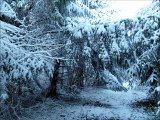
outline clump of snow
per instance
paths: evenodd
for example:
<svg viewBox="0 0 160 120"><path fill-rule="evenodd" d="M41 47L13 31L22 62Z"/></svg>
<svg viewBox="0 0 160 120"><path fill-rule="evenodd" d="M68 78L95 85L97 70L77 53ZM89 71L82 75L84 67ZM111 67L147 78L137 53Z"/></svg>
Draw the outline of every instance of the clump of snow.
<svg viewBox="0 0 160 120"><path fill-rule="evenodd" d="M98 25L97 28L97 34L105 34L106 32L106 28L105 30L104 25Z"/></svg>
<svg viewBox="0 0 160 120"><path fill-rule="evenodd" d="M75 31L73 35L75 38L82 38L82 34L81 30L77 30L79 31Z"/></svg>
<svg viewBox="0 0 160 120"><path fill-rule="evenodd" d="M129 82L123 82L123 84L122 85L126 88L128 89L130 86L129 87Z"/></svg>
<svg viewBox="0 0 160 120"><path fill-rule="evenodd" d="M160 86L159 86L155 88L155 91L160 92Z"/></svg>
<svg viewBox="0 0 160 120"><path fill-rule="evenodd" d="M87 33L88 36L91 36L93 34L93 30L91 29L93 29L91 24L87 22L85 23L84 23L82 31L83 33Z"/></svg>
<svg viewBox="0 0 160 120"><path fill-rule="evenodd" d="M112 22L110 22L108 27L107 27L111 32L115 32L115 24Z"/></svg>

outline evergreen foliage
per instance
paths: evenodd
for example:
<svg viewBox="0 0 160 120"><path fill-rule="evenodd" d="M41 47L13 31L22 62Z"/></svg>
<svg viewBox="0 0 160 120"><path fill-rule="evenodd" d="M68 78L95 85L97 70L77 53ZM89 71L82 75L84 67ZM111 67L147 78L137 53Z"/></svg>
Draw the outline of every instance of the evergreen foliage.
<svg viewBox="0 0 160 120"><path fill-rule="evenodd" d="M13 1L9 0L1 0L3 8L0 12L1 23L0 34L0 62L0 114L9 115L9 119L19 119L18 113L24 105L24 102L32 97L34 102L31 102L32 105L40 95L42 98L57 95L62 92L66 94L74 92L77 93L86 86L104 86L109 89L116 90L127 90L123 85L123 82L129 82L130 87L134 87L135 84L139 85L142 84L150 87L149 96L159 103L160 99L160 46L160 16L158 16L159 10L157 9L159 6L159 1L153 2L151 6L154 9L146 8L140 13L136 19L124 19L120 21L104 21L98 16L102 15L106 15L106 13L99 13L99 7L108 7L100 0L93 1L91 0L28 0L17 0ZM146 14L142 16L146 10L150 10ZM159 109L156 115L160 114ZM55 94L53 95L52 90ZM4 8L6 12L3 11Z"/></svg>

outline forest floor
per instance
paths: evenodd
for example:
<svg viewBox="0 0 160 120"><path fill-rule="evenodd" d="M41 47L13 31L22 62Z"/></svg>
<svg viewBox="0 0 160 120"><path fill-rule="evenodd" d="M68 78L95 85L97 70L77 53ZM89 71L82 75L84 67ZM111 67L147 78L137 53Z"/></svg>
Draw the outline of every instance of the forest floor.
<svg viewBox="0 0 160 120"><path fill-rule="evenodd" d="M22 114L22 120L150 120L154 119L155 120L154 116L154 112L148 110L147 111L145 107L136 107L132 104L137 101L143 100L147 98L147 89L145 89L141 87L141 88L136 89L127 91L128 92L122 91L114 91L103 88L87 88L82 91L77 97L64 97L62 101L62 99L46 99L44 103L40 103L35 106L34 107L25 109L23 113Z"/></svg>

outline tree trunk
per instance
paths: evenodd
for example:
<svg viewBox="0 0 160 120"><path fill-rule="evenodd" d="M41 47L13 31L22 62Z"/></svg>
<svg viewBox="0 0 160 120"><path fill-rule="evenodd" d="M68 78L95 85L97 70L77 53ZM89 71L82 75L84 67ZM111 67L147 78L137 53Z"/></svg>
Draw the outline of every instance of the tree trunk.
<svg viewBox="0 0 160 120"><path fill-rule="evenodd" d="M102 77L101 78L101 73L104 69L104 66L101 60L102 59L99 59L98 54L99 53L93 50L92 51L91 55L92 61L92 65L96 74L96 82L95 80L94 85L99 86L103 84L103 80L101 79Z"/></svg>
<svg viewBox="0 0 160 120"><path fill-rule="evenodd" d="M1 17L0 15L0 20L13 25L17 27L21 27L19 26L23 24L21 23L14 18L11 18L7 16L3 15Z"/></svg>
<svg viewBox="0 0 160 120"><path fill-rule="evenodd" d="M60 65L60 62L56 61L54 68L53 77L51 81L51 84L48 90L48 92L46 96L47 97L53 97L57 96L57 84L59 77L58 79Z"/></svg>

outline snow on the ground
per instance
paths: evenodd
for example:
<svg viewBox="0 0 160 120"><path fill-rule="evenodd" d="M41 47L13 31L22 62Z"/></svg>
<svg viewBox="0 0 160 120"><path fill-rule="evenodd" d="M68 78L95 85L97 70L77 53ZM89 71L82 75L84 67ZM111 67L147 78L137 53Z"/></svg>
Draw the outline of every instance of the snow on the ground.
<svg viewBox="0 0 160 120"><path fill-rule="evenodd" d="M145 90L130 90L126 92L120 91L114 92L116 91L109 90L102 88L87 88L81 92L76 101L72 99L69 101L59 100L53 99L55 100L48 99L42 104L36 106L31 109L25 109L25 110L22 117L23 120L82 120L91 119L104 120L108 119L129 120L149 120L151 119L151 115L150 115L142 108L134 108L130 106L131 103L137 100L141 100L146 98L147 96Z"/></svg>
<svg viewBox="0 0 160 120"><path fill-rule="evenodd" d="M101 89L101 88L97 90L98 89L94 89L90 88L93 90L87 90L82 92L84 93L81 93L82 96L89 99L93 99L97 101L101 101L102 103L109 104L112 106L110 109L106 109L105 112L106 113L110 113L106 116L114 117L113 116L121 117L119 118L126 119L132 119L139 118L147 119L148 115L146 114L145 116L145 113L143 109L134 109L130 106L132 102L133 102L147 98L147 96L146 92L137 90L130 90L126 92L124 91L118 91L116 92L111 90ZM133 118L134 117L136 118Z"/></svg>

